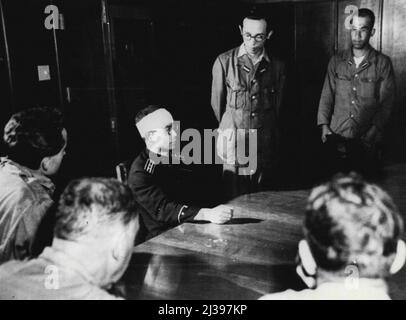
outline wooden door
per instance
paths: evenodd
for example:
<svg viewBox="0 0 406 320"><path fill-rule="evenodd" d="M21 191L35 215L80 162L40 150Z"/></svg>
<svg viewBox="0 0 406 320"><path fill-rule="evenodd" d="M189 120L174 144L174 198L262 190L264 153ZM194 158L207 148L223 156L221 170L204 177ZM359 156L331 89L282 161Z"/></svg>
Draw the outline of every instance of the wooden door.
<svg viewBox="0 0 406 320"><path fill-rule="evenodd" d="M3 17L4 19L1 2L0 0L0 89L0 132L2 132L5 124L10 116L12 112L11 91L11 86L9 68L9 58L7 52L7 44L3 27Z"/></svg>
<svg viewBox="0 0 406 320"><path fill-rule="evenodd" d="M295 92L297 111L297 115L293 120L300 129L296 131L297 141L297 146L300 153L297 164L307 180L306 174L310 175L317 174L321 164L318 161L320 158L319 154L321 145L320 131L317 125L317 113L321 93L329 59L334 54L336 43L336 4L333 0L332 1L318 2L296 3L295 8L295 59L296 81Z"/></svg>
<svg viewBox="0 0 406 320"><path fill-rule="evenodd" d="M10 61L13 85L13 91L16 110L37 106L60 107L60 103L59 76L54 45L54 34L52 29L46 28L45 23L47 16L45 9L51 3L45 0L27 1L20 0L6 1L3 0L3 15L6 27L7 43L10 56Z"/></svg>
<svg viewBox="0 0 406 320"><path fill-rule="evenodd" d="M393 0L391 1L385 1L383 6L382 33L382 52L391 58L394 68L397 84L397 91L395 109L392 119L392 125L388 126L388 136L386 142L391 156L396 159L402 160L406 160L406 62L406 38L405 34L406 30L405 26L406 16L406 2L402 0Z"/></svg>

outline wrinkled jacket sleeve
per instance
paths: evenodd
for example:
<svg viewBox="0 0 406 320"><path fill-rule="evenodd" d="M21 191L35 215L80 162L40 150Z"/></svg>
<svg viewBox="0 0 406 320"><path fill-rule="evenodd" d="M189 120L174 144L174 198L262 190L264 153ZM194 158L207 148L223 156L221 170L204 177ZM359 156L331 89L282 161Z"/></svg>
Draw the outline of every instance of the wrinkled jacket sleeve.
<svg viewBox="0 0 406 320"><path fill-rule="evenodd" d="M336 88L335 75L336 64L335 57L332 57L329 62L327 71L322 91L318 110L317 125L323 125L325 124L329 125L333 111L335 99L335 92Z"/></svg>
<svg viewBox="0 0 406 320"><path fill-rule="evenodd" d="M45 215L52 205L53 201L49 199L43 199L40 203L36 203L36 201L29 201L27 207L26 205L22 214L22 218L19 223L15 233L14 252L14 257L19 260L22 260L28 257L32 257L33 253L33 246L37 235L37 231L40 224Z"/></svg>
<svg viewBox="0 0 406 320"><path fill-rule="evenodd" d="M226 107L226 98L227 94L226 81L225 70L223 65L219 57L218 57L214 63L212 70L212 83L211 100L211 104L216 117L219 123L221 119Z"/></svg>
<svg viewBox="0 0 406 320"><path fill-rule="evenodd" d="M175 225L187 221L192 221L199 211L201 209L190 205L184 208L185 204L179 203L168 198L166 194L159 187L154 184L153 176L143 171L134 171L129 178L129 185L132 190L136 200L145 210L153 220L166 223L169 225Z"/></svg>
<svg viewBox="0 0 406 320"><path fill-rule="evenodd" d="M381 77L381 81L379 93L379 109L374 118L373 123L378 129L382 131L390 116L393 110L395 97L396 93L396 88L394 72L392 64L389 58L386 58L383 62L382 66Z"/></svg>

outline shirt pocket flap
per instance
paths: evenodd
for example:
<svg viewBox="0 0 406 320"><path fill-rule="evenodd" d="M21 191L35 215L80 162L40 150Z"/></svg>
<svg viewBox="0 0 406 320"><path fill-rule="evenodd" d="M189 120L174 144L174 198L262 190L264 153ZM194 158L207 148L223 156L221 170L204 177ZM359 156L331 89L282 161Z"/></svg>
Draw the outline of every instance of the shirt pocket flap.
<svg viewBox="0 0 406 320"><path fill-rule="evenodd" d="M228 105L230 108L237 109L241 109L245 107L246 101L246 94L247 90L246 86L245 86L237 81L233 81L235 82L227 82L227 87L229 88L228 97Z"/></svg>
<svg viewBox="0 0 406 320"><path fill-rule="evenodd" d="M244 85L236 81L230 81L228 79L226 83L228 88L233 92L245 92L247 89Z"/></svg>
<svg viewBox="0 0 406 320"><path fill-rule="evenodd" d="M371 77L364 77L360 79L361 82L366 83L375 83L379 81L379 78Z"/></svg>
<svg viewBox="0 0 406 320"><path fill-rule="evenodd" d="M350 81L351 79L348 75L340 73L335 73L335 77L340 80Z"/></svg>

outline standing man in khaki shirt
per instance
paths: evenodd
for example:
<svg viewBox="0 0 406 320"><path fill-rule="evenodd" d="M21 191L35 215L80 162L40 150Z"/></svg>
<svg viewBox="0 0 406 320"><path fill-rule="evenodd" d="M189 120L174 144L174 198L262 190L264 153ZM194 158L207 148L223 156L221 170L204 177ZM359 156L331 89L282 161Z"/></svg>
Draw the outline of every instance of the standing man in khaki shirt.
<svg viewBox="0 0 406 320"><path fill-rule="evenodd" d="M219 55L213 64L213 75L211 99L211 104L216 117L219 122L219 137L217 147L218 154L224 162L223 170L226 198L231 198L241 194L258 191L261 187L270 182L272 173L278 160L278 150L279 140L278 119L281 106L285 82L285 68L282 62L269 54L265 48L266 41L271 37L273 33L264 17L252 15L245 17L241 26L239 26L243 42L240 46ZM255 155L249 159L249 163L241 163L242 151L248 151L256 143ZM224 146L222 141L227 141Z"/></svg>
<svg viewBox="0 0 406 320"><path fill-rule="evenodd" d="M393 68L390 58L372 48L368 41L375 33L374 25L375 21L374 13L368 9L360 9L353 19L351 33L352 45L350 49L339 53L332 57L329 63L326 77L319 105L317 125L321 127L322 132L321 136L322 142L331 148L329 163L332 171L344 170L349 171L354 169L366 174L370 174L378 168L380 150L379 145L382 140L383 131L393 109L395 93L395 82Z"/></svg>

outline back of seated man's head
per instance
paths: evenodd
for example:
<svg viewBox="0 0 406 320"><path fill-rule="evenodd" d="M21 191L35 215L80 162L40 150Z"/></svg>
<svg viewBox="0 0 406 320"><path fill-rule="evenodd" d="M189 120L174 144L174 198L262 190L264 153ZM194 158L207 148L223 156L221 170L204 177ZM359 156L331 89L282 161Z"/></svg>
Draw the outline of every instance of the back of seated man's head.
<svg viewBox="0 0 406 320"><path fill-rule="evenodd" d="M130 189L116 179L106 178L85 178L72 181L66 188L61 196L57 212L54 233L54 244L58 243L65 247L72 248L72 244L85 250L85 255L82 259L83 264L92 264L96 261L83 261L88 259L96 259L100 270L104 270L105 278L100 280L102 286L115 282L121 277L128 265L131 255L135 237L139 227L136 211L137 207Z"/></svg>
<svg viewBox="0 0 406 320"><path fill-rule="evenodd" d="M376 185L365 182L362 178L355 174L337 176L331 181L313 189L308 200L304 225L304 231L306 240L317 269L332 274L337 278L348 276L347 266L356 266L360 278L382 278L398 271L404 263L404 243L400 238L403 228L403 223L396 206L391 198L386 192ZM299 245L299 254L302 253L302 263L306 255ZM316 270L307 270L311 275Z"/></svg>
<svg viewBox="0 0 406 320"><path fill-rule="evenodd" d="M58 171L63 157L67 140L66 131L63 127L62 115L57 109L51 108L30 108L13 115L5 126L3 138L8 158L19 164L34 170L39 170L46 175L53 175Z"/></svg>
<svg viewBox="0 0 406 320"><path fill-rule="evenodd" d="M141 136L150 150L158 153L163 151L165 152L174 148L177 134L173 128L174 119L169 111L156 105L150 105L137 113L135 120L136 126Z"/></svg>

